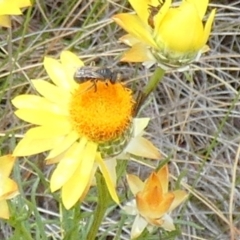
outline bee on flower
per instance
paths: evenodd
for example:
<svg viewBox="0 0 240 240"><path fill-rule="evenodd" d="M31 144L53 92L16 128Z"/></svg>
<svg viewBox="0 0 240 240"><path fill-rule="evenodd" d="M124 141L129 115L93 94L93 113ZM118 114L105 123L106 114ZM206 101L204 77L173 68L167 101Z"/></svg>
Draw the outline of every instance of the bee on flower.
<svg viewBox="0 0 240 240"><path fill-rule="evenodd" d="M87 193L90 187L96 171L100 170L104 178L110 194L115 203L120 203L115 189L116 181L116 160L119 154L129 153L140 156L156 159L160 159L160 153L149 141L141 136L142 131L147 125L149 119L133 119L132 113L135 102L131 90L118 81L113 84L105 84L109 75L103 75L102 71L95 73L89 78L89 68L75 55L68 51L63 51L60 56L60 61L49 57L44 58L44 66L53 83L40 79L32 80L32 84L41 96L30 94L19 95L12 100L13 105L18 109L14 113L21 119L35 125L29 129L14 150L13 156L27 156L49 151L48 155L46 159L47 164L59 163L50 178L50 188L52 192L60 190L63 204L66 209L70 209L76 202L83 199ZM86 74L86 67L88 70Z"/></svg>

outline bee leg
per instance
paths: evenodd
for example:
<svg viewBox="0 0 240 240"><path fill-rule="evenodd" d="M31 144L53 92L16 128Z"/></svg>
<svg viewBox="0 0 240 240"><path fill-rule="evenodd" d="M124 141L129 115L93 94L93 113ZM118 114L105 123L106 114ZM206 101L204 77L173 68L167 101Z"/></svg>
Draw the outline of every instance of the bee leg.
<svg viewBox="0 0 240 240"><path fill-rule="evenodd" d="M97 86L96 81L93 81L94 92L98 91L97 90Z"/></svg>

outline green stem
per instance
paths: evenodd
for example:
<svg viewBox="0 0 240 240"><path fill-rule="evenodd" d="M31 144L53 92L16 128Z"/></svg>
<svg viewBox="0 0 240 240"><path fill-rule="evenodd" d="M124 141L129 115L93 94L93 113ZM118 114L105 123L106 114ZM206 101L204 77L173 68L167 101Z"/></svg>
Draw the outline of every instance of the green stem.
<svg viewBox="0 0 240 240"><path fill-rule="evenodd" d="M135 116L137 115L141 107L147 99L151 93L152 92L155 90L159 82L162 80L165 73L165 72L166 71L159 67L157 67L154 72L148 83L143 90L143 91L140 92L137 97L134 115Z"/></svg>
<svg viewBox="0 0 240 240"><path fill-rule="evenodd" d="M87 237L86 239L96 239L96 236L98 232L100 226L104 217L106 211L111 200L104 178L101 173L97 173L96 175L98 194L98 202L94 215L94 219L91 227Z"/></svg>

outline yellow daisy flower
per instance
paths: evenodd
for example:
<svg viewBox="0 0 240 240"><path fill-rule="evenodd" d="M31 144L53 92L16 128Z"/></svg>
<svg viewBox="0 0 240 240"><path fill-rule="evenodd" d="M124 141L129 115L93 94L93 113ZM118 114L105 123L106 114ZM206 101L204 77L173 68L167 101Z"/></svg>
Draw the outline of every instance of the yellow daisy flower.
<svg viewBox="0 0 240 240"><path fill-rule="evenodd" d="M10 16L13 15L21 15L22 13L21 8L32 6L30 0L1 0L0 3L0 25L4 27L11 27L11 21Z"/></svg>
<svg viewBox="0 0 240 240"><path fill-rule="evenodd" d="M15 160L14 156L9 155L5 155L5 156L0 157L0 218L7 219L9 219L9 211L6 199L10 199L14 197L19 194L18 189L16 182L9 178L9 176L12 170Z"/></svg>
<svg viewBox="0 0 240 240"><path fill-rule="evenodd" d="M20 119L39 126L29 129L22 140L18 144L13 153L14 156L26 156L39 153L46 151L50 151L46 159L48 164L59 163L52 175L50 181L50 187L52 192L61 189L62 200L64 205L67 209L71 208L79 199L83 199L87 192L91 184L95 171L99 168L103 175L109 190L110 194L115 202L119 202L115 189L115 170L112 171L115 167L116 156L119 155L128 144L132 137L133 126L132 114L134 103L131 90L127 88L122 84L118 82L114 84L98 79L94 88L92 81L84 81L84 83L78 84L73 80L75 70L85 64L75 55L68 51L63 51L60 56L60 62L49 57L45 57L43 65L54 84L48 82L41 79L36 80L32 80L32 84L42 96L30 95L21 95L12 100L14 106L18 108L15 113ZM103 162L103 158L109 160ZM156 157L159 157L159 152Z"/></svg>
<svg viewBox="0 0 240 240"><path fill-rule="evenodd" d="M135 198L134 200L126 204L123 208L127 213L133 215L137 215L134 222L132 226L131 235L131 239L137 238L143 231L147 226L150 231L152 226L156 226L161 227L168 231L176 230L172 219L168 213L174 209L180 204L185 201L188 196L186 192L182 190L178 190L171 192L168 191L168 185L169 179L168 166L164 165L158 172L152 172L148 179L144 182L140 180L137 176L133 175L128 175L127 178L130 189L133 194L134 194Z"/></svg>
<svg viewBox="0 0 240 240"><path fill-rule="evenodd" d="M113 16L113 20L117 23L129 33L121 38L121 40L132 48L124 54L122 61L133 62L158 62L159 65L165 67L182 67L199 57L200 53L206 49L205 45L209 37L215 14L215 9L211 11L210 15L205 25L204 26L202 21L206 12L209 0L183 0L179 7L171 7L171 0L129 0L129 1L136 13L122 13Z"/></svg>

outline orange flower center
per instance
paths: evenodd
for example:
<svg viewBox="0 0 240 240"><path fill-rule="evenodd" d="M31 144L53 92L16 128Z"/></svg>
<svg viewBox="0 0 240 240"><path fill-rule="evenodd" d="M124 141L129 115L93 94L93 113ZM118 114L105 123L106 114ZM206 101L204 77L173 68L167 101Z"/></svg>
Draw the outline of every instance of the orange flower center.
<svg viewBox="0 0 240 240"><path fill-rule="evenodd" d="M132 91L124 86L120 83L113 84L108 81L99 81L94 82L90 81L80 84L78 88L73 92L70 104L70 114L74 129L78 132L80 136L86 136L88 139L99 143L114 140L122 135L127 130L131 123L133 106L134 102L132 96Z"/></svg>

